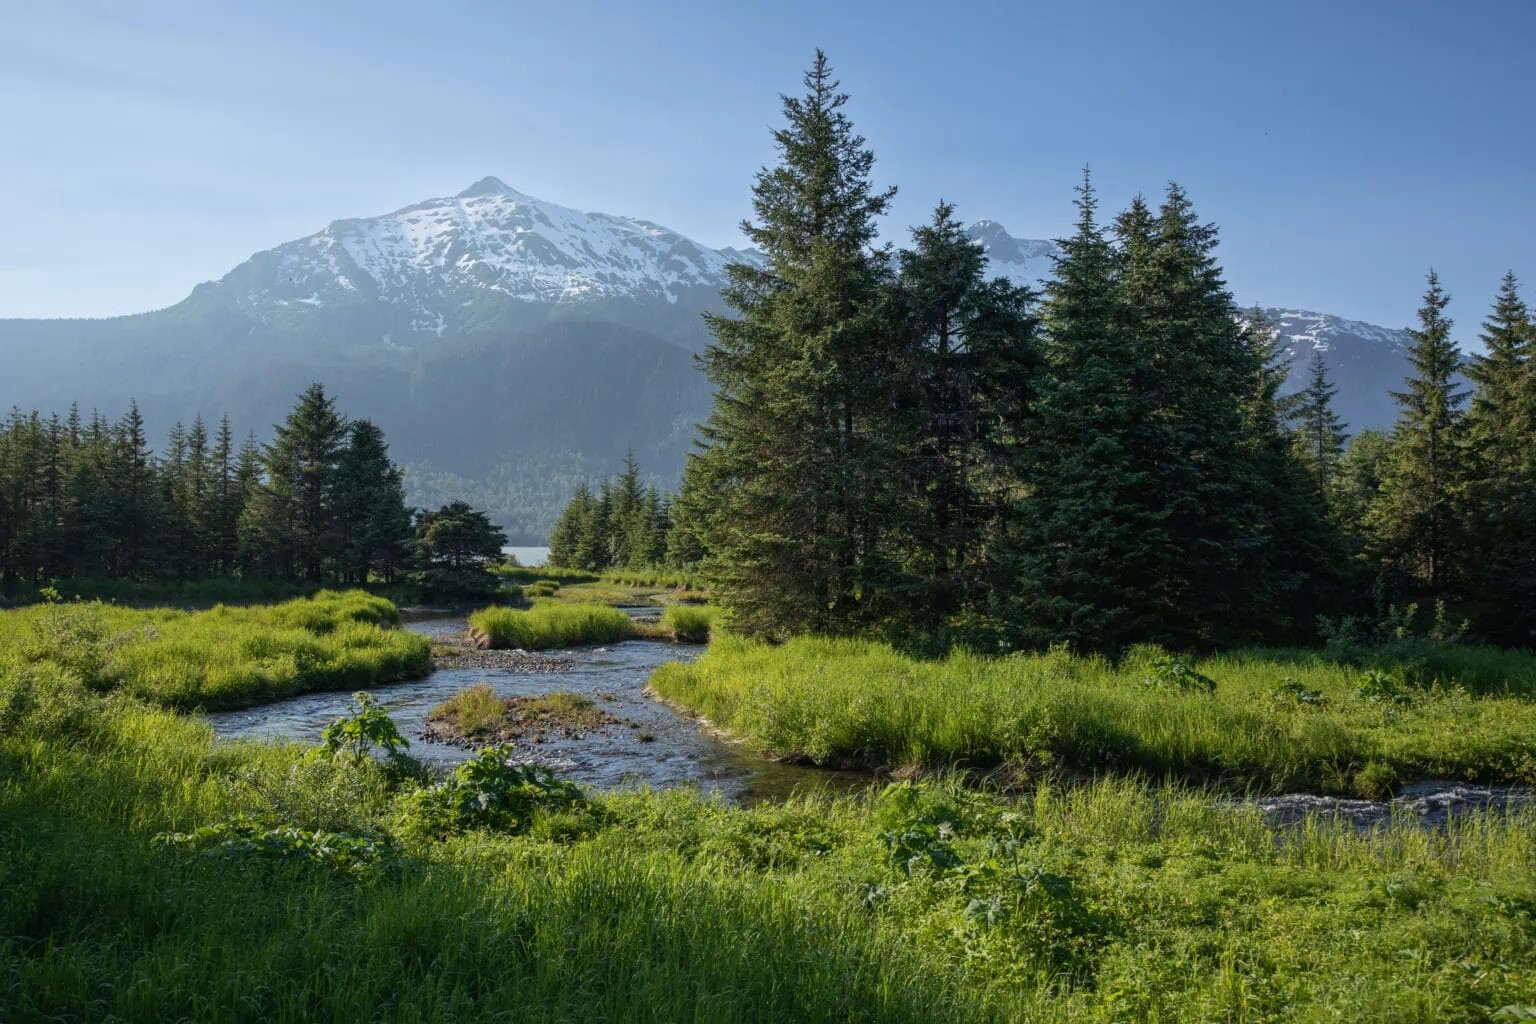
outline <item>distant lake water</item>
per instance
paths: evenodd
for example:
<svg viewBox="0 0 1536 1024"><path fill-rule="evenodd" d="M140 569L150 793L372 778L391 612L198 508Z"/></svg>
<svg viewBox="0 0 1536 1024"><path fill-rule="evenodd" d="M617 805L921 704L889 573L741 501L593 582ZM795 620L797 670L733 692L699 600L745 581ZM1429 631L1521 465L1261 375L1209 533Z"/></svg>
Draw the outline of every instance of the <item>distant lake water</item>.
<svg viewBox="0 0 1536 1024"><path fill-rule="evenodd" d="M507 546L502 549L504 553L513 556L520 565L529 567L540 566L547 561L550 550L548 546Z"/></svg>

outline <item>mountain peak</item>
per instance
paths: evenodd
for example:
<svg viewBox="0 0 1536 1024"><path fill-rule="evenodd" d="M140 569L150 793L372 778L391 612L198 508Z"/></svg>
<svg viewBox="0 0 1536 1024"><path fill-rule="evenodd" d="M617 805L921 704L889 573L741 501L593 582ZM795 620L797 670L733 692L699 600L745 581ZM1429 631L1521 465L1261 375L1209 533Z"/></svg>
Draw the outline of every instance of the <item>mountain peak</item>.
<svg viewBox="0 0 1536 1024"><path fill-rule="evenodd" d="M523 194L512 188L495 176L486 176L457 194L456 198L468 198L487 195L503 195L524 198Z"/></svg>

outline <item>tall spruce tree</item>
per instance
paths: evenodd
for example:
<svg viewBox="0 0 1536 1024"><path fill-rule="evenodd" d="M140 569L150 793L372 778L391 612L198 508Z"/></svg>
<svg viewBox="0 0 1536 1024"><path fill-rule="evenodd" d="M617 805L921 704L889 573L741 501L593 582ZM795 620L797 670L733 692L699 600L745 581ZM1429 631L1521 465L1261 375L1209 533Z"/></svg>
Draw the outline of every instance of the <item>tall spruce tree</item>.
<svg viewBox="0 0 1536 1024"><path fill-rule="evenodd" d="M577 554L586 520L591 514L594 499L587 484L581 483L562 511L550 536L549 564L558 567L578 567Z"/></svg>
<svg viewBox="0 0 1536 1024"><path fill-rule="evenodd" d="M241 527L248 546L260 552L264 570L279 576L321 581L339 552L336 492L339 463L344 446L345 424L322 385L314 384L304 391L284 424L277 426L274 441L264 449L262 463L264 478L248 504Z"/></svg>
<svg viewBox="0 0 1536 1024"><path fill-rule="evenodd" d="M1430 271L1417 328L1408 330L1413 342L1408 355L1412 373L1405 381L1405 390L1392 392L1399 409L1380 488L1367 520L1373 541L1385 562L1405 574L1411 585L1438 597L1454 582L1463 539L1457 519L1458 494L1465 477L1460 438L1465 390L1456 384L1455 375L1461 367L1461 352L1451 336L1452 321L1444 315L1451 297L1442 289L1437 273Z"/></svg>
<svg viewBox="0 0 1536 1024"><path fill-rule="evenodd" d="M1299 401L1294 408L1292 422L1293 449L1320 493L1326 495L1331 491L1345 447L1346 426L1333 409L1333 401L1338 389L1329 381L1327 367L1321 351L1314 350L1308 365L1307 385L1298 395Z"/></svg>
<svg viewBox="0 0 1536 1024"><path fill-rule="evenodd" d="M335 518L338 525L338 566L344 582L366 584L372 572L377 571L385 583L392 583L398 568L404 563L413 533L413 521L405 503L402 472L391 463L383 431L369 420L359 419L347 424L346 441L337 465Z"/></svg>
<svg viewBox="0 0 1536 1024"><path fill-rule="evenodd" d="M1156 550L1161 547L1165 515L1142 498L1149 470L1135 461L1130 435L1146 417L1145 388L1151 371L1127 326L1117 295L1117 256L1097 219L1098 200L1086 171L1076 201L1078 216L1075 235L1059 241L1054 277L1047 283L1044 317L1048 371L1037 406L1036 438L1029 451L1032 494L1017 509L1002 556L1015 582L998 597L1008 602L1011 642L1030 646L1063 641L1087 648L1111 650L1156 631L1149 609Z"/></svg>
<svg viewBox="0 0 1536 1024"><path fill-rule="evenodd" d="M1536 330L1512 272L1504 280L1481 335L1484 352L1469 359L1464 371L1475 386L1466 419L1467 483L1464 499L1464 520L1468 525L1469 570L1477 597L1487 605L1480 623L1507 642L1528 645L1536 641Z"/></svg>
<svg viewBox="0 0 1536 1024"><path fill-rule="evenodd" d="M885 304L888 260L873 250L877 224L895 190L876 190L870 179L874 158L843 110L847 100L820 50L804 79L805 96L783 98L784 126L773 132L780 163L760 172L753 190L755 218L742 229L764 256L764 266L733 265L724 297L739 316L707 318L714 337L701 362L717 393L704 435L719 503L705 524L709 575L739 630L776 636L799 630L847 634L879 619L879 594L892 577L882 546L893 506L890 493L901 455L891 425L897 367L890 351Z"/></svg>
<svg viewBox="0 0 1536 1024"><path fill-rule="evenodd" d="M1038 383L1040 361L1031 289L986 277L986 254L981 245L969 239L949 203L939 204L930 223L913 230L913 248L900 252L894 311L907 362L901 431L904 438L903 487L894 498L906 505L897 517L904 565L911 582L904 595L907 605L927 618L944 619L975 606L989 593L987 544L1003 530L1007 513L1024 478L1020 455L1028 443L1026 422Z"/></svg>

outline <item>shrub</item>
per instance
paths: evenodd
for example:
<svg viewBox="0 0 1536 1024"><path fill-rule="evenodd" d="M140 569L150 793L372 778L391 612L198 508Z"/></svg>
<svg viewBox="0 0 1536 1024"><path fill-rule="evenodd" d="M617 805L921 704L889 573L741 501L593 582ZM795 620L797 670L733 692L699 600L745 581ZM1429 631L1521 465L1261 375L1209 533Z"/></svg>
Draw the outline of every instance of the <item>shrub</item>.
<svg viewBox="0 0 1536 1024"><path fill-rule="evenodd" d="M372 695L366 692L356 692L352 700L352 714L338 719L324 728L321 738L322 746L333 755L344 755L356 762L370 756L377 749L390 758L398 757L410 744L401 736L391 717Z"/></svg>

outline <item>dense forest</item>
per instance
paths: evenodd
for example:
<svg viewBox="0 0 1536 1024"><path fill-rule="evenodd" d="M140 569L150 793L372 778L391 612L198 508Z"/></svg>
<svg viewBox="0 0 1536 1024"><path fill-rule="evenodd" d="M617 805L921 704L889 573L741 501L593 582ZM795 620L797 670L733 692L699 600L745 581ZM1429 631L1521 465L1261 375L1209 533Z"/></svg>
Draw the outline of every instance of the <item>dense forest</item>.
<svg viewBox="0 0 1536 1024"><path fill-rule="evenodd" d="M192 581L235 577L298 584L392 584L404 578L436 588L480 587L478 567L499 556L505 537L484 515L461 503L413 513L405 504L400 471L392 464L383 431L366 419L349 420L337 411L335 400L317 383L304 392L270 444L262 446L250 435L238 447L226 416L211 434L202 420L174 427L162 452L152 452L136 405L116 424L72 408L66 418L14 411L0 429L0 582L39 585L55 580Z"/></svg>
<svg viewBox="0 0 1536 1024"><path fill-rule="evenodd" d="M1113 652L1140 640L1186 647L1313 639L1321 615L1383 623L1393 603L1446 601L1487 637L1528 646L1536 635L1536 331L1511 273L1482 328L1483 354L1466 360L1452 338L1447 295L1430 272L1392 432L1350 431L1331 408L1335 390L1319 357L1303 392L1286 395L1275 330L1235 305L1216 259L1217 229L1200 220L1185 189L1171 184L1156 207L1139 196L1106 224L1087 173L1077 195L1077 222L1043 294L987 277L984 251L966 237L947 203L897 253L876 244L876 224L895 192L873 184L873 155L841 109L846 100L820 57L775 135L781 162L759 173L748 235L767 265L734 267L726 296L736 316L709 318L715 341L702 357L716 400L675 500L638 493L633 466L619 483L578 492L556 533L551 559L586 568L660 560L703 574L744 632L776 636L802 632L900 637L906 642L1008 649L1061 642Z"/></svg>

